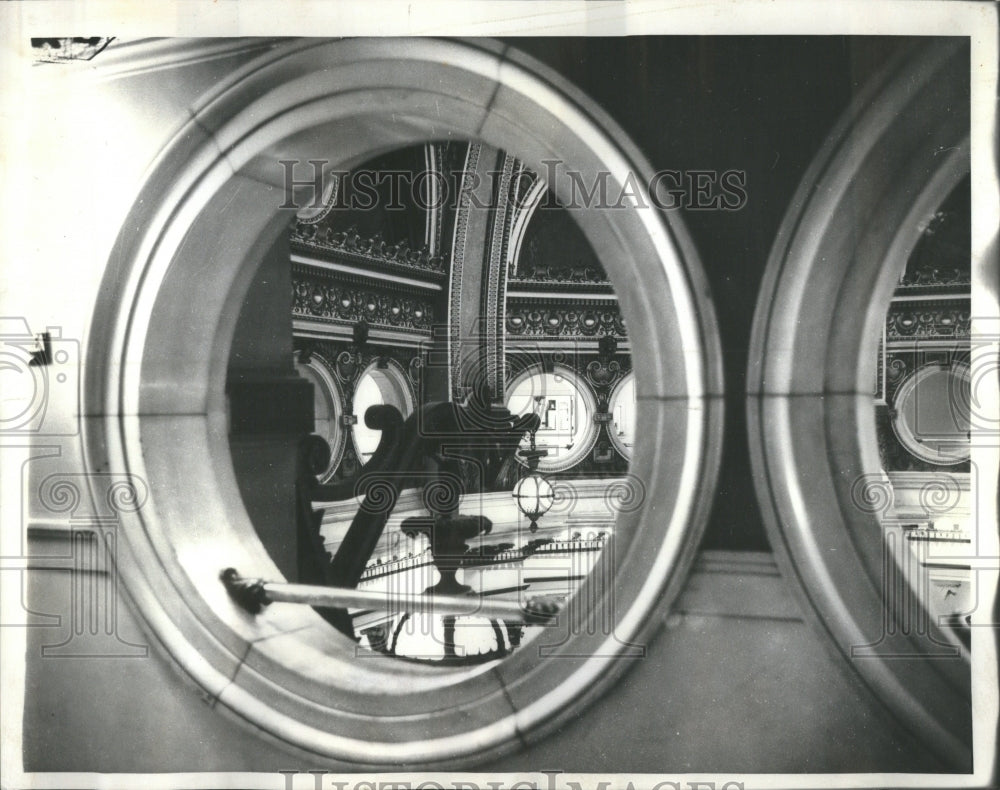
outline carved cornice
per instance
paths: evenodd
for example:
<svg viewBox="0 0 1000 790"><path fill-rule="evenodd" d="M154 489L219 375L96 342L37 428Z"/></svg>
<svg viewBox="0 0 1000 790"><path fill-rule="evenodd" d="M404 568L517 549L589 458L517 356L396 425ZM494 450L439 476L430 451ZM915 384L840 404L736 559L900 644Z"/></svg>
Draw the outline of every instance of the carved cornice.
<svg viewBox="0 0 1000 790"><path fill-rule="evenodd" d="M310 252L331 260L361 266L372 270L411 276L428 276L439 282L447 276L449 254L431 255L426 245L414 250L405 240L395 244L389 244L380 238L363 238L353 226L347 230L334 232L324 226L298 222L292 227L291 248Z"/></svg>
<svg viewBox="0 0 1000 790"><path fill-rule="evenodd" d="M569 284L594 284L603 285L610 288L611 284L603 270L590 266L549 265L533 267L529 276L516 272L511 276L511 284L536 286L555 284L562 286Z"/></svg>
<svg viewBox="0 0 1000 790"><path fill-rule="evenodd" d="M939 266L909 267L899 281L898 288L904 291L942 289L950 291L959 290L968 291L971 286L971 275L970 270L957 267Z"/></svg>
<svg viewBox="0 0 1000 790"><path fill-rule="evenodd" d="M292 315L335 323L352 324L362 320L375 327L390 327L396 330L429 334L434 321L434 307L431 300L388 284L384 287L377 288L353 281L327 276L322 273L305 272L301 267L292 267Z"/></svg>

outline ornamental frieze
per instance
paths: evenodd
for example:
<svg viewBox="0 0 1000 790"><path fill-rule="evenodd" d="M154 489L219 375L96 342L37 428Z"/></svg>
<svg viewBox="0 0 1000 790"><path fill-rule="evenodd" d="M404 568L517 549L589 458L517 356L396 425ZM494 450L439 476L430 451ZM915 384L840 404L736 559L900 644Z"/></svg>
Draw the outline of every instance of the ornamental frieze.
<svg viewBox="0 0 1000 790"><path fill-rule="evenodd" d="M573 306L520 303L508 299L505 327L507 335L518 337L585 337L592 338L608 336L625 338L626 334L625 322L617 305L581 308Z"/></svg>
<svg viewBox="0 0 1000 790"><path fill-rule="evenodd" d="M383 291L321 277L308 275L292 270L292 315L348 323L364 321L370 325L425 332L429 331L434 321L434 309L430 300L404 292Z"/></svg>
<svg viewBox="0 0 1000 790"><path fill-rule="evenodd" d="M967 301L935 301L926 302L906 301L899 301L892 304L886 318L886 337L889 342L917 339L925 340L938 339L968 339L970 330L970 309Z"/></svg>

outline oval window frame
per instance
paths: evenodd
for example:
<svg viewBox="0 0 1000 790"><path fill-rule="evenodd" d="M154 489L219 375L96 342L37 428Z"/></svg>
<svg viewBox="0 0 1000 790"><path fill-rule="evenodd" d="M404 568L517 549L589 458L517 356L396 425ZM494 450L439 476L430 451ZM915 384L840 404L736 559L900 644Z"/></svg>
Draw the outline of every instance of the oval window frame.
<svg viewBox="0 0 1000 790"><path fill-rule="evenodd" d="M385 150L448 133L509 147L531 167L559 154L584 178L608 172L619 185L633 172L646 184L653 170L614 122L589 99L539 63L500 43L410 39L278 42L266 55L231 75L191 108L191 114L154 163L110 256L87 347L85 454L89 468L119 469L159 483L144 509L122 518L119 565L122 581L147 627L207 698L271 741L345 766L456 765L518 747L556 728L607 688L628 664L622 654L655 629L681 589L705 525L720 459L723 391L718 335L700 264L679 219L644 205L629 211L596 212L585 225L588 239L603 258L634 332L633 353L651 362L637 392L638 419L663 441L637 443L633 468L645 475L641 501L620 513L616 527L614 633L574 633L561 660L542 662L523 650L490 670L459 677L427 671L416 694L391 673L346 660L345 640L306 607L274 603L255 618L232 603L217 578L222 563L247 575L281 580L246 516L232 470L215 462L226 455L224 372L212 365L230 346L240 305L256 271L255 262L287 228L289 217L277 209L284 185L277 161L292 156L304 160L335 150L345 167ZM226 221L216 208L221 200L241 218L242 235L222 242ZM167 337L194 351L182 372L160 341ZM557 180L552 189L565 201L571 184ZM610 606L610 590L594 591L593 599ZM656 511L655 526L643 526L643 513ZM175 314L182 309L194 319L179 323Z"/></svg>

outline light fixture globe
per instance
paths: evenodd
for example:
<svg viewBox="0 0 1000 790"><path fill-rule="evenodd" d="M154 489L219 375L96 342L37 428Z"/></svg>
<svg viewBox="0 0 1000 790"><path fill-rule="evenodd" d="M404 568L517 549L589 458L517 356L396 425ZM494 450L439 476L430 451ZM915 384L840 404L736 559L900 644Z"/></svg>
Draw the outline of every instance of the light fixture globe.
<svg viewBox="0 0 1000 790"><path fill-rule="evenodd" d="M550 509L554 501L554 490L552 485L543 475L533 472L519 479L512 493L519 509L531 522L530 529L534 533L537 529L537 520Z"/></svg>

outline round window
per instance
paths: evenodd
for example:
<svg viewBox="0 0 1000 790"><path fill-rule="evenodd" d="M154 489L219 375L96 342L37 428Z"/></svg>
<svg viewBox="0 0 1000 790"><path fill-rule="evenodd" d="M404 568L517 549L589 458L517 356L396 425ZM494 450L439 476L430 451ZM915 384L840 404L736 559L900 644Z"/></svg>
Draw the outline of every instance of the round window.
<svg viewBox="0 0 1000 790"><path fill-rule="evenodd" d="M970 456L969 430L970 424L970 377L968 365L959 364L948 365L933 363L921 367L901 383L895 394L892 426L899 440L908 451L922 460L941 465L952 465L968 460Z"/></svg>
<svg viewBox="0 0 1000 790"><path fill-rule="evenodd" d="M568 469L581 461L590 452L597 438L597 425L594 420L596 401L592 393L574 371L564 366L557 366L549 373L538 367L527 370L512 381L507 394L507 408L515 415L537 414L541 421L535 437L537 448L547 453L539 459L538 468L543 471L555 472ZM530 445L530 436L522 439L521 448L526 450Z"/></svg>

